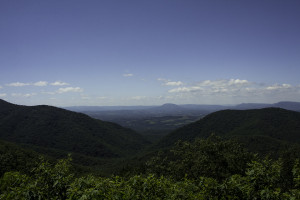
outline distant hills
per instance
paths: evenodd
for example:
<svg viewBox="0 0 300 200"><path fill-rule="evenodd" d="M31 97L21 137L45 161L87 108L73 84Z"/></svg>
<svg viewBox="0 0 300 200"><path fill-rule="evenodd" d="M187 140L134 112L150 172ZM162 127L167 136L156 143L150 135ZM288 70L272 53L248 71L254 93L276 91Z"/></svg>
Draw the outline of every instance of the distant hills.
<svg viewBox="0 0 300 200"><path fill-rule="evenodd" d="M108 107L70 107L65 109L70 109L78 112L79 111L92 117L96 119L113 122L119 124L124 127L132 129L144 135L153 142L159 139L164 135L177 128L184 125L195 121L200 118L209 113L208 111L204 110L195 110L183 107L179 105L169 103L160 106L130 107L126 107L128 111L124 109L125 107L110 107L113 110L104 110L108 108Z"/></svg>
<svg viewBox="0 0 300 200"><path fill-rule="evenodd" d="M123 118L120 122L131 127L137 127L148 133L147 138L128 128L123 127L117 124L92 118L85 114L45 105L35 106L24 106L12 104L0 99L0 160L9 160L11 164L7 169L13 169L21 163L26 163L26 157L33 161L41 154L56 158L72 152L75 164L81 164L88 168L98 169L100 171L112 172L114 168L122 167L121 160L133 155L151 155L154 151L170 147L179 140L192 141L196 138L206 138L213 133L224 138L234 138L245 144L249 150L263 154L276 153L288 146L296 145L300 146L300 111L300 103L294 102L281 102L274 104L241 104L236 106L200 105L187 105L165 104L161 106L145 107L136 107L132 110L94 111L87 111L88 115L95 116L105 114L113 119ZM155 144L149 149L144 149L152 143L147 140L155 135L160 135L151 141ZM18 158L17 165L13 163L14 158ZM213 112L214 108L220 111ZM169 132L172 128L177 130Z"/></svg>
<svg viewBox="0 0 300 200"><path fill-rule="evenodd" d="M183 115L187 113L191 113L193 110L188 109L183 107L179 105L169 103L159 106L155 107L144 110L144 112L148 112L149 114L165 116L163 115L172 115L170 116L179 115Z"/></svg>
<svg viewBox="0 0 300 200"><path fill-rule="evenodd" d="M264 152L277 151L283 144L300 144L300 113L279 108L266 108L262 109L242 110L226 110L215 112L206 116L206 117L188 125L182 127L174 131L166 136L159 142L158 146L162 147L171 146L178 140L191 141L198 137L205 138L212 134L212 133L226 138L235 138L243 142L250 149Z"/></svg>
<svg viewBox="0 0 300 200"><path fill-rule="evenodd" d="M204 111L197 109L191 109L185 106L168 103L160 106L102 106L87 106L69 107L65 107L65 109L76 112L81 112L87 114L91 116L101 116L100 118L110 121L115 119L124 118L129 118L133 117L134 118L138 117L140 118L153 117L174 116L191 115L195 116L200 114Z"/></svg>
<svg viewBox="0 0 300 200"><path fill-rule="evenodd" d="M269 104L249 103L240 104L236 106L235 106L231 109L238 109L242 110L251 109L258 109L271 107L287 109L288 110L296 111L300 112L300 102L293 102L284 101L276 103L273 104Z"/></svg>
<svg viewBox="0 0 300 200"><path fill-rule="evenodd" d="M20 144L30 145L42 148L46 148L78 153L89 156L101 158L110 157L120 157L135 153L143 148L149 142L140 135L130 129L124 128L119 125L112 123L94 119L84 114L72 112L67 110L50 106L22 106L16 105L0 100L0 139Z"/></svg>
<svg viewBox="0 0 300 200"><path fill-rule="evenodd" d="M230 106L222 105L217 105L195 104L186 104L178 105L169 103L159 106L81 106L65 107L65 109L77 112L99 112L106 111L104 112L123 111L127 112L134 111L134 113L144 114L145 115L153 113L158 113L155 111L160 111L160 116L174 115L176 112L180 111L180 114L185 113L190 113L193 111L200 111L213 112L221 110L230 109L239 110L254 109L258 109L272 107L276 107L300 112L300 102L284 101L272 104L260 103L244 103L236 105L228 105Z"/></svg>
<svg viewBox="0 0 300 200"><path fill-rule="evenodd" d="M150 144L149 139L153 142L162 138L158 146L168 146L179 140L192 140L196 137L206 137L213 133L227 137L235 137L247 144L249 148L262 149L264 144L271 144L276 148L286 142L300 143L300 113L295 111L300 111L300 102L281 102L274 104L241 104L234 106L206 105L196 105L190 104L186 105L166 104L159 106L150 106L146 107L140 106L132 107L132 110L123 110L99 111L98 107L89 107L91 109L84 114L50 106L23 106L12 104L0 99L0 140L31 146L36 148L44 153L50 150L76 153L97 158L116 158L134 154ZM129 128L123 128L122 126L133 128L144 134L148 139ZM112 121L117 122L123 126L117 124L104 121ZM162 137L170 132L172 132L164 138ZM221 110L216 112L213 110ZM81 107L87 109L88 107Z"/></svg>
<svg viewBox="0 0 300 200"><path fill-rule="evenodd" d="M217 111L229 109L234 110L263 109L261 108L276 107L300 112L300 102L281 102L273 104L247 103L236 105L204 105L190 104L178 105L169 103L159 106L101 106L67 107L66 109L84 113L94 118L119 124L124 127L130 128L146 136L153 141L160 139L163 136L178 128L198 120L209 114Z"/></svg>

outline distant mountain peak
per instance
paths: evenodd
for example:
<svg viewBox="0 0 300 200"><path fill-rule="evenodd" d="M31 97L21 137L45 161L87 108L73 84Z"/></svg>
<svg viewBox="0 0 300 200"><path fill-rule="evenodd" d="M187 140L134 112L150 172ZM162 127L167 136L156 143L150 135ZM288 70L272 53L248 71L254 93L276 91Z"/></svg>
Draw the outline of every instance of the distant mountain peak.
<svg viewBox="0 0 300 200"><path fill-rule="evenodd" d="M177 105L178 104L168 103L163 104L161 107L181 107Z"/></svg>
<svg viewBox="0 0 300 200"><path fill-rule="evenodd" d="M167 111L186 110L186 109L176 104L169 103L165 103L167 104L163 104L162 106L157 107L157 109L159 109Z"/></svg>

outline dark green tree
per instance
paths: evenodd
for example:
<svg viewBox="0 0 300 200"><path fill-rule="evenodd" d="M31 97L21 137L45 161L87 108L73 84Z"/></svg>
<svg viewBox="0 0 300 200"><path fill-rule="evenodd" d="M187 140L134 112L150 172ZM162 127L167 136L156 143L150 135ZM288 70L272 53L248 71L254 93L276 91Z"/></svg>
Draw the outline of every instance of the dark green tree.
<svg viewBox="0 0 300 200"><path fill-rule="evenodd" d="M219 180L223 180L233 174L239 174L243 175L247 166L247 163L251 161L254 157L254 155L248 152L238 143L232 140L223 140L219 137L213 135L206 139L197 139L193 142L177 142L175 147L174 147L169 151L165 153L161 152L147 162L148 170L151 173L170 176L178 180L182 179L186 177L190 179L196 180L200 177L210 177Z"/></svg>
<svg viewBox="0 0 300 200"><path fill-rule="evenodd" d="M70 166L71 158L69 157L68 159L64 159L60 160L54 165L43 159L42 158L40 163L37 167L32 170L32 175L24 175L18 172L6 172L0 180L0 193L1 191L0 199L67 199L67 190L70 184L73 180L73 176L70 172Z"/></svg>

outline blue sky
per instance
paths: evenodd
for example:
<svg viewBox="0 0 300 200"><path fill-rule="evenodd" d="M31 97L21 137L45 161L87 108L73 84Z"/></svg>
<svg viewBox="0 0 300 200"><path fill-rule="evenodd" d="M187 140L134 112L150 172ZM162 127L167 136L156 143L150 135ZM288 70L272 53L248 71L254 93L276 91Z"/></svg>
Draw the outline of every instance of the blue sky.
<svg viewBox="0 0 300 200"><path fill-rule="evenodd" d="M34 1L0 0L0 98L18 104L28 105L47 104L57 106L88 105L157 105L165 103L188 104L235 104L245 102L253 102L272 103L280 101L300 101L300 0L247 0L243 1L205 0L134 0L119 1L115 0L56 0Z"/></svg>

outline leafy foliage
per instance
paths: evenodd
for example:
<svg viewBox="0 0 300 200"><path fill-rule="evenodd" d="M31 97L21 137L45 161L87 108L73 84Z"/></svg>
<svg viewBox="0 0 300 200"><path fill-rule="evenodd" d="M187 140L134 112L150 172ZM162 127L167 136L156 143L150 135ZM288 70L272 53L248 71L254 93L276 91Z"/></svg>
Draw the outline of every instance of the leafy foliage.
<svg viewBox="0 0 300 200"><path fill-rule="evenodd" d="M73 175L70 172L70 158L68 159L61 160L53 166L49 162L42 160L40 164L33 170L31 175L25 175L18 172L6 172L0 181L1 188L1 192L0 199L66 199L67 195L67 190L70 184L73 179Z"/></svg>
<svg viewBox="0 0 300 200"><path fill-rule="evenodd" d="M299 199L300 195L300 166L298 160L293 168L293 175L296 183L287 191L283 191L280 187L280 172L282 168L282 163L280 160L274 161L267 159L253 161L247 166L245 175L235 174L221 181L207 177L199 177L195 180L184 178L179 181L172 180L172 177L156 176L152 174L144 175L136 175L127 179L116 176L109 178L96 177L91 175L75 178L70 171L70 158L58 161L54 166L42 160L39 165L34 169L32 174L25 175L19 172L6 172L0 180L0 199L66 199L70 200L74 199L109 199L113 200L122 199L134 200L145 199L184 199L188 200L197 199L243 199L247 200L258 199L274 200L275 199Z"/></svg>
<svg viewBox="0 0 300 200"><path fill-rule="evenodd" d="M20 171L26 173L27 173L34 167L35 167L40 155L33 151L16 145L8 142L0 141L0 176L2 176L5 172L10 171Z"/></svg>
<svg viewBox="0 0 300 200"><path fill-rule="evenodd" d="M249 153L236 142L232 140L223 140L219 137L213 135L206 139L196 139L193 143L179 141L171 150L166 153L161 152L147 163L149 172L159 175L169 175L178 180L182 179L185 177L195 180L202 176L214 178L219 180L224 179L234 174L243 174L248 162L250 162L255 156Z"/></svg>

